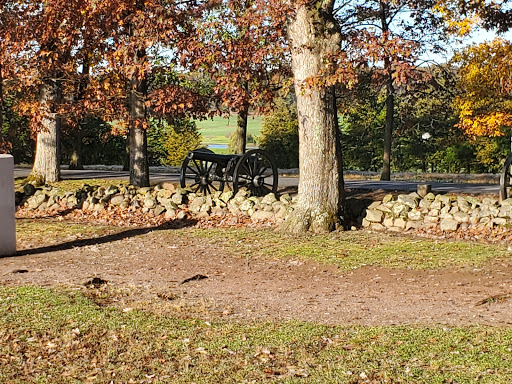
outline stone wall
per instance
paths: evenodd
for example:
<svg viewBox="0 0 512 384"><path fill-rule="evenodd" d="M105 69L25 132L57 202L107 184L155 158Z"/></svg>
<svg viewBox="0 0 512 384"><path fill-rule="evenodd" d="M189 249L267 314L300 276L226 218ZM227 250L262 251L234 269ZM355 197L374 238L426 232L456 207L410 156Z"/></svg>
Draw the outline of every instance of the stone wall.
<svg viewBox="0 0 512 384"><path fill-rule="evenodd" d="M22 191L16 192L16 204L18 208L28 211L51 213L67 210L81 210L87 212L100 212L113 207L118 207L128 210L141 212L153 217L162 217L169 220L191 217L199 219L230 214L242 216L249 218L254 222L268 220L279 221L284 219L293 209L294 199L287 194L280 196L278 200L272 193L262 197L251 196L247 190L241 189L235 196L232 191L216 192L211 195L204 195L200 193L194 193L188 188L181 188L171 183L163 183L154 187L140 188L122 185L105 187L85 185L80 189L74 192L64 192L56 188L48 187L35 188L32 184L25 185Z"/></svg>
<svg viewBox="0 0 512 384"><path fill-rule="evenodd" d="M505 227L512 226L512 198L499 203L498 199L486 197L481 199L471 196L436 195L429 193L422 199L415 191L414 193L398 195L396 199L391 195L385 196L383 200L374 202L368 207L362 223L364 227L382 231L402 232L412 229L424 230L431 229L436 229L447 232L469 229L485 230L497 227Z"/></svg>

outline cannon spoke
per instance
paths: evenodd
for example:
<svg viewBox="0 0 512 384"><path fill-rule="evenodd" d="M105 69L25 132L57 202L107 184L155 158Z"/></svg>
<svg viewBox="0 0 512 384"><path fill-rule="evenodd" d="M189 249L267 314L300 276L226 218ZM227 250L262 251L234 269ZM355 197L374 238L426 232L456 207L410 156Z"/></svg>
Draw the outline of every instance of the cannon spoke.
<svg viewBox="0 0 512 384"><path fill-rule="evenodd" d="M222 191L224 188L224 180L216 175L214 174L216 163L206 160L193 158L194 153L214 153L204 149L202 149L189 153L183 163L180 172L180 183L182 188L187 187L187 181L193 181L193 183L188 186L195 192L200 192L206 194L211 194L212 190L217 191Z"/></svg>

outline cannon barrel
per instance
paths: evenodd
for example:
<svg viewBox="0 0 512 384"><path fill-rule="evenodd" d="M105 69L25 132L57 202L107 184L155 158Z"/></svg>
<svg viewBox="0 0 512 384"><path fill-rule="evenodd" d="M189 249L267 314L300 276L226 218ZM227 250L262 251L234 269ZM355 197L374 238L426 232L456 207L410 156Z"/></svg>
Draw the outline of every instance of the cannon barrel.
<svg viewBox="0 0 512 384"><path fill-rule="evenodd" d="M199 149L199 150L190 151L187 155L187 158L191 160L194 159L201 161L205 161L213 163L221 164L226 165L231 159L241 157L241 155L227 154L216 154L212 152Z"/></svg>

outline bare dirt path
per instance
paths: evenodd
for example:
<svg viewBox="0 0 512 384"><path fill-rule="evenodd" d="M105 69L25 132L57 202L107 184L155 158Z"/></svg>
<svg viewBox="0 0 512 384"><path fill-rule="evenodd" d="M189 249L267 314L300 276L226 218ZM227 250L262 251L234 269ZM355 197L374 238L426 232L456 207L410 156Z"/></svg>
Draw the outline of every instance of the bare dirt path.
<svg viewBox="0 0 512 384"><path fill-rule="evenodd" d="M479 324L512 325L512 267L509 262L497 261L480 269L454 269L435 271L398 270L369 267L342 273L334 267L294 260L277 260L261 258L246 259L235 254L233 250L219 245L204 244L198 240L184 240L177 243L170 243L165 231L155 231L102 243L84 244L71 249L26 249L29 254L0 259L0 284L81 287L95 277L105 280L107 284L91 290L99 301L103 299L124 308L145 308L207 318L270 320L296 319L331 324L389 325L394 324L437 324L456 325ZM196 277L188 282L182 281Z"/></svg>

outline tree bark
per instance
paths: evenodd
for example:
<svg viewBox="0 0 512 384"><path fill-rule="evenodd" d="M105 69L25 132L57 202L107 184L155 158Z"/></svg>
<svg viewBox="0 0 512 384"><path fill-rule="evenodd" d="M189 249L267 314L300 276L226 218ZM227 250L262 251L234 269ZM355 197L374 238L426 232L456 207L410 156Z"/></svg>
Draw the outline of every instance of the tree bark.
<svg viewBox="0 0 512 384"><path fill-rule="evenodd" d="M234 145L233 149L235 154L241 154L245 153L246 149L247 128L249 107L247 103L238 113L236 130L233 133L234 137L233 141Z"/></svg>
<svg viewBox="0 0 512 384"><path fill-rule="evenodd" d="M384 134L383 163L380 180L387 181L391 180L391 163L392 141L394 121L395 90L393 84L391 61L388 55L384 59L384 67L386 79L386 114ZM380 5L380 10L381 24L383 35L386 39L389 32L389 27L387 19L389 12L389 5L381 0Z"/></svg>
<svg viewBox="0 0 512 384"><path fill-rule="evenodd" d="M56 182L60 180L60 129L61 121L56 111L56 107L60 103L62 95L62 85L57 76L49 76L42 81L40 86L38 99L42 112L41 125L38 129L36 143L35 156L32 170L27 180L38 184L42 184L52 182Z"/></svg>
<svg viewBox="0 0 512 384"><path fill-rule="evenodd" d="M141 187L145 187L150 185L149 180L149 166L147 156L147 133L144 125L146 117L145 100L147 93L147 82L143 75L135 73L130 82L130 99L129 97L130 111L129 140L130 158L130 184ZM146 58L146 54L145 50L138 50L135 55L135 64L141 64Z"/></svg>
<svg viewBox="0 0 512 384"><path fill-rule="evenodd" d="M283 225L282 229L295 233L310 231L319 233L333 230L342 219L344 198L344 189L341 152L334 87L328 87L321 84L309 86L304 82L326 72L325 58L329 54L338 52L340 48L340 33L333 15L333 1L324 0L304 3L295 6L296 13L288 28L292 52L292 66L297 103L299 127L299 154L300 170L299 193L296 209Z"/></svg>

